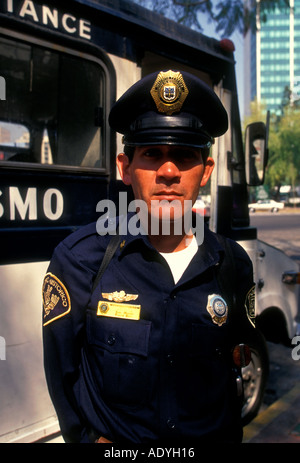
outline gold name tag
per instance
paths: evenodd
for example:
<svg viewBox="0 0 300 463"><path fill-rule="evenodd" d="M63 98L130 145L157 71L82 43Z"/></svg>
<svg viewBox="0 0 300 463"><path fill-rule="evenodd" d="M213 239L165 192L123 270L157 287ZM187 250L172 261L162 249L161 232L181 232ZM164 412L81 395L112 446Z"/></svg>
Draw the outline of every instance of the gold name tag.
<svg viewBox="0 0 300 463"><path fill-rule="evenodd" d="M108 317L128 319L135 320L140 320L140 313L141 307L140 305L126 304L116 303L104 301L98 301L97 316L104 316Z"/></svg>

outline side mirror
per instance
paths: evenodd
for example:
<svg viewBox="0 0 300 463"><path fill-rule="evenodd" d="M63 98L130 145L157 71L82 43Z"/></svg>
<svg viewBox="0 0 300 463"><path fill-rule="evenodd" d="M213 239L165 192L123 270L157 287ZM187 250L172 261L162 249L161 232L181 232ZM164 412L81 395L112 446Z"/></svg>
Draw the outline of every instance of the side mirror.
<svg viewBox="0 0 300 463"><path fill-rule="evenodd" d="M265 169L267 164L268 146L268 137L269 115L268 113L267 122L267 126L262 122L257 122L247 125L245 137L245 150L246 172L246 181L249 186L257 186L262 185L264 181Z"/></svg>

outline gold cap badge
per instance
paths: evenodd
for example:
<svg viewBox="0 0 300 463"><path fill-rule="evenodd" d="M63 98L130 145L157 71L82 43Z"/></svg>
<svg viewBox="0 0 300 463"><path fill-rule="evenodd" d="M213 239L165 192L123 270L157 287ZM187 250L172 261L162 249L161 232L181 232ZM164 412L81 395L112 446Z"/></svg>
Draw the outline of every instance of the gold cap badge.
<svg viewBox="0 0 300 463"><path fill-rule="evenodd" d="M188 94L188 90L184 81L183 77L180 72L175 72L170 70L166 72L160 72L157 77L155 82L150 92L153 99L159 112L165 113L166 115L170 115L180 110Z"/></svg>

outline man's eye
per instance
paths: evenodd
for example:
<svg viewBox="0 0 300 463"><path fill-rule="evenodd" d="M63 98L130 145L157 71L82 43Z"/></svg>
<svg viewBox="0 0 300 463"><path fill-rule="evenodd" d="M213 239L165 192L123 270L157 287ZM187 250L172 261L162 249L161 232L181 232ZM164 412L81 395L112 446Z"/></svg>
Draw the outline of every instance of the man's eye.
<svg viewBox="0 0 300 463"><path fill-rule="evenodd" d="M198 159L201 155L199 151L193 150L186 150L186 152L185 150L183 154L184 156L184 157L192 159Z"/></svg>
<svg viewBox="0 0 300 463"><path fill-rule="evenodd" d="M188 159L193 159L195 157L194 153L188 152L190 151L185 151L184 153L183 151L179 157L183 159L190 160Z"/></svg>
<svg viewBox="0 0 300 463"><path fill-rule="evenodd" d="M196 151L190 150L181 150L181 151L176 153L174 157L176 157L177 160L182 162L184 161L186 162L194 160L198 160L199 156L199 155Z"/></svg>
<svg viewBox="0 0 300 463"><path fill-rule="evenodd" d="M150 149L151 150L145 150L143 154L146 157L150 157L148 158L152 157L151 158L160 156L160 152L158 150L154 150Z"/></svg>

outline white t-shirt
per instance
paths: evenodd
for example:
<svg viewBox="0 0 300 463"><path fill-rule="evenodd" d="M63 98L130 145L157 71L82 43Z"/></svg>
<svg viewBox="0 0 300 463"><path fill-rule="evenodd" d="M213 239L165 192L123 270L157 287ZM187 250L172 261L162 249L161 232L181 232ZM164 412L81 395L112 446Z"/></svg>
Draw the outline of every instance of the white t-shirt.
<svg viewBox="0 0 300 463"><path fill-rule="evenodd" d="M169 266L173 276L175 284L178 282L181 277L199 248L195 237L194 235L189 245L184 249L180 251L167 253L160 253L164 258L167 262Z"/></svg>

